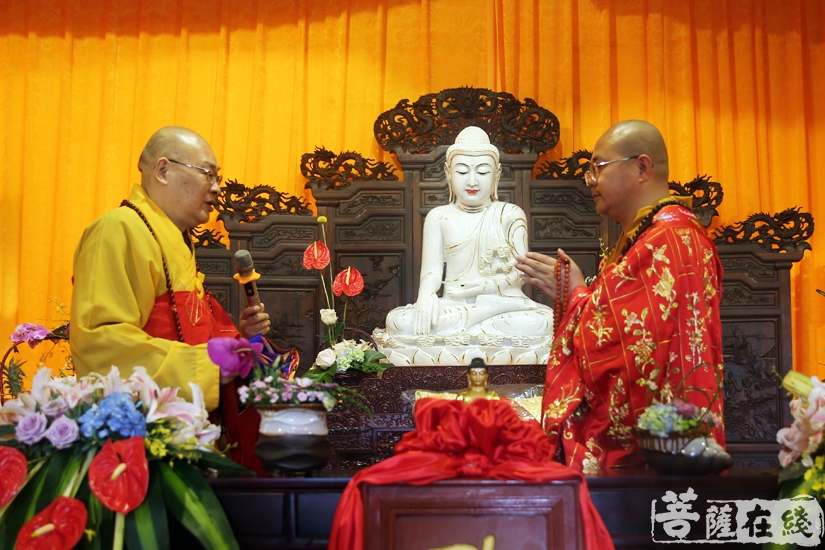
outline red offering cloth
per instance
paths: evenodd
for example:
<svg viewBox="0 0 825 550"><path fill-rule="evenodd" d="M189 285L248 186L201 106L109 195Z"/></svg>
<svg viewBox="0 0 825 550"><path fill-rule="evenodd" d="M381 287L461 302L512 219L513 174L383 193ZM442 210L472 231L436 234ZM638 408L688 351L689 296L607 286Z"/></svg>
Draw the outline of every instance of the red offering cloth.
<svg viewBox="0 0 825 550"><path fill-rule="evenodd" d="M554 445L563 443L566 464L589 475L596 474L604 468L642 466L645 460L630 430L653 397L661 399L669 394L704 408L719 388L711 410L721 419L723 404L721 381L723 366L720 309L722 268L715 245L697 219L686 207L671 205L663 208L655 216L651 225L618 261L602 267L601 274L588 286L574 289L550 352L543 398L544 428ZM714 429L715 440L724 446L724 432ZM588 404L582 415L571 415L584 401Z"/></svg>
<svg viewBox="0 0 825 550"><path fill-rule="evenodd" d="M237 378L232 382L221 386L219 410L226 430L225 435L228 444L238 443L230 452L232 459L243 466L255 471L260 475L267 475L254 451L260 423L260 415L254 407L247 407L243 412L239 412L237 386L239 382ZM201 309L204 313L197 323L181 322L180 327L185 343L192 345L204 344L212 337L224 337L237 338L239 333L230 316L215 299L204 297L204 303L208 298L211 304L203 303ZM153 337L179 341L168 292L157 297L148 321L142 330ZM184 291L175 291L175 301L179 309L190 300L198 298L196 292Z"/></svg>
<svg viewBox="0 0 825 550"><path fill-rule="evenodd" d="M417 429L405 435L396 447L394 456L357 473L348 484L339 503L333 522L328 550L363 550L363 509L360 490L360 483L383 484L401 483L424 485L440 480L462 477L523 481L536 484L556 480L577 478L582 480L579 496L586 549L614 549L612 541L591 499L583 475L553 461L554 449L536 421L522 421L507 402L479 399L466 406L460 402L429 398L417 401L414 417Z"/></svg>

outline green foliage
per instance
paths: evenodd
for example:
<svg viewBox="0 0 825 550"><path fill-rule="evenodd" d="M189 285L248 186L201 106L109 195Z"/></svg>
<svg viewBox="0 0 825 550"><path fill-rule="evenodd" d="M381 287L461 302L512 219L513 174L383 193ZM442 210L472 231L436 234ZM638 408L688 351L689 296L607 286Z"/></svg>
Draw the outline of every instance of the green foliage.
<svg viewBox="0 0 825 550"><path fill-rule="evenodd" d="M18 362L13 358L10 358L7 366L3 366L2 369L3 382L4 382L2 389L5 395L15 396L23 392L24 384L24 379L26 375L22 368L26 361Z"/></svg>

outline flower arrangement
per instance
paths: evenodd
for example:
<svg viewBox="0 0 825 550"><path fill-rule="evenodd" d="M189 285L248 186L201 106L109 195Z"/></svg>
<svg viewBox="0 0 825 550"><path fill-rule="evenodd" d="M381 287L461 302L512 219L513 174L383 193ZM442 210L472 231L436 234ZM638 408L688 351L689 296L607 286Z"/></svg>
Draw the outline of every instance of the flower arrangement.
<svg viewBox="0 0 825 550"><path fill-rule="evenodd" d="M684 375L675 389L666 384L660 389L653 380L646 380L640 379L638 383L647 385L647 393L650 403L638 418L636 426L638 436L638 430L645 430L655 437L666 438L673 434L685 433L698 428L715 427L721 427L722 423L717 415L711 412L711 407L719 395L721 380L719 372L715 372L716 386L712 396L708 396L706 391L699 387L685 385L690 374L707 365L700 362ZM708 407L700 407L675 396L681 395L688 391L694 391L703 395L708 403Z"/></svg>
<svg viewBox="0 0 825 550"><path fill-rule="evenodd" d="M295 377L297 362L297 354L295 350L285 351L276 349L273 353L263 353L265 345L264 341L256 336L252 341L241 338L213 338L208 341L207 348L211 360L220 367L222 376L231 377L238 375L249 382L238 388L239 399L243 404L255 406L321 404L330 412L338 402L354 405L372 415L364 397L356 390L344 387L334 383L326 383L306 377Z"/></svg>
<svg viewBox="0 0 825 550"><path fill-rule="evenodd" d="M0 360L0 404L22 392L26 375L22 367L26 363L22 361L18 362L11 354L17 352L18 347L25 343L33 350L42 342L48 341L54 344L50 350L41 356L40 365L43 366L46 359L54 353L54 348L59 344L68 340L68 322L51 331L40 324L32 323L18 324L10 338L12 345L6 352ZM66 371L61 370L61 374L66 375L75 374L71 361L71 357L67 354L67 358L65 363ZM66 307L59 304L58 309Z"/></svg>
<svg viewBox="0 0 825 550"><path fill-rule="evenodd" d="M136 367L130 377L124 380L116 366L105 376L96 373L77 379L73 376L53 378L50 368L44 367L33 376L31 392L22 393L0 407L0 502L0 540L17 540L16 549L73 547L122 548L125 539L130 547L169 547L167 512L189 530L207 548L238 548L228 522L218 500L197 468L252 473L214 451L214 443L221 429L209 422L200 386L190 383L194 401L188 402L177 396L178 388L160 388L142 367Z"/></svg>
<svg viewBox="0 0 825 550"><path fill-rule="evenodd" d="M319 352L311 369L307 372L307 376L320 382L331 382L336 373L345 372L351 369L366 373L381 373L391 365L385 361L387 357L376 350L375 343L369 335L361 330L346 326L346 318L348 298L359 295L364 290L364 278L356 268L348 267L341 271L333 278L333 271L330 261L331 255L327 244L324 226L327 220L325 216L319 216L318 220L322 233L322 240L314 242L308 246L304 253L303 264L306 269L318 271L328 308L320 310L321 319L327 329L323 339L327 347ZM344 296L343 313L339 319L334 303L334 297ZM367 337L368 341L344 339L345 331L359 333ZM324 273L328 267L329 288Z"/></svg>
<svg viewBox="0 0 825 550"><path fill-rule="evenodd" d="M701 408L691 403L686 402L678 398L674 398L670 403L655 403L647 407L639 417L637 423L638 428L649 431L653 435L664 438L673 432L686 432L706 424L712 427L719 425L718 418L706 408Z"/></svg>
<svg viewBox="0 0 825 550"><path fill-rule="evenodd" d="M823 445L823 432L825 428L825 384L816 377L810 377L795 371L790 371L783 379L782 386L793 395L790 408L794 420L790 427L782 428L777 433L777 440L782 446L778 457L783 469L780 473L779 480L782 485L780 498L802 494L810 494L822 501L825 497L825 445Z"/></svg>

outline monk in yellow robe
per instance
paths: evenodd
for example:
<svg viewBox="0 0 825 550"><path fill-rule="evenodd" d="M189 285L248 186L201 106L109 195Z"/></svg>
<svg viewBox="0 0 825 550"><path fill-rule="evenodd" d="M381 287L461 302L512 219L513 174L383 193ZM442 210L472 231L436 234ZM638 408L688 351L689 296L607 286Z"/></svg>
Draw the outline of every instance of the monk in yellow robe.
<svg viewBox="0 0 825 550"><path fill-rule="evenodd" d="M75 252L70 333L70 344L77 375L82 376L94 371L106 373L114 364L126 378L135 366L143 366L161 387L178 387L180 396L192 400L188 383L193 382L202 387L205 407L210 411L218 408L221 383L227 383L225 392L235 404L234 385L228 380L221 380L219 367L208 358L206 341L214 336L237 336L239 332L232 320L215 299L203 287L203 276L197 269L190 229L208 221L220 190L219 165L212 149L203 137L184 127L166 127L157 131L146 144L138 163L142 184L134 187L128 201L94 221L85 231ZM269 331L270 320L261 306L244 309L239 319L240 335L248 338Z"/></svg>

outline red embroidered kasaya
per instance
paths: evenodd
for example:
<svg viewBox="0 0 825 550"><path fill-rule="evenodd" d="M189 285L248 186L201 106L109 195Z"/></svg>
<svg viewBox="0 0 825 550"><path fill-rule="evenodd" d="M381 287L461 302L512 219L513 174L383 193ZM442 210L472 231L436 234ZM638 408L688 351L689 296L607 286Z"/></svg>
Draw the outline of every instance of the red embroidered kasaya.
<svg viewBox="0 0 825 550"><path fill-rule="evenodd" d="M720 388L723 367L720 310L722 267L714 244L693 214L682 206L668 204L654 215L652 224L640 234L627 251L612 264L602 266L601 273L590 286L573 289L550 352L543 400L544 428L554 444L563 446L566 464L586 474L595 474L606 467L643 465L643 456L630 432L639 416L654 397L660 401L675 397L705 408L716 394L711 410L721 418L723 398ZM714 430L715 439L724 446L722 430Z"/></svg>

